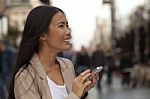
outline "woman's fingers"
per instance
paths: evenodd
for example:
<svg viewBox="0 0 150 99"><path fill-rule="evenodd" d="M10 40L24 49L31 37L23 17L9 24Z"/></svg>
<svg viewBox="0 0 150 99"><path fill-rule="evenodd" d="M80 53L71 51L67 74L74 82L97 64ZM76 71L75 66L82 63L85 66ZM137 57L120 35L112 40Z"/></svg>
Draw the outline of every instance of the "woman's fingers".
<svg viewBox="0 0 150 99"><path fill-rule="evenodd" d="M96 79L99 80L99 74L96 74Z"/></svg>
<svg viewBox="0 0 150 99"><path fill-rule="evenodd" d="M86 71L80 74L79 77L80 82L83 84L90 75L91 75L90 70L86 70Z"/></svg>
<svg viewBox="0 0 150 99"><path fill-rule="evenodd" d="M93 82L90 81L88 81L84 83L83 86L84 88L91 84Z"/></svg>
<svg viewBox="0 0 150 99"><path fill-rule="evenodd" d="M87 74L81 78L81 82L83 83L87 81L88 77L91 76L91 73L89 73Z"/></svg>
<svg viewBox="0 0 150 99"><path fill-rule="evenodd" d="M73 83L72 90L72 91L80 97L86 92L91 89L91 88L95 86L96 82L99 78L99 75L97 74L91 75L91 73L89 68L88 70L87 70L83 72L76 78L75 79ZM90 77L91 76L91 79L87 79Z"/></svg>
<svg viewBox="0 0 150 99"><path fill-rule="evenodd" d="M80 97L82 96L85 90L85 88L91 84L91 81L89 81L85 82L86 79L91 75L90 70L87 70L83 72L76 78L75 79L73 83L72 90L72 91Z"/></svg>
<svg viewBox="0 0 150 99"><path fill-rule="evenodd" d="M78 76L82 77L84 76L88 73L90 73L90 69L87 70L83 72Z"/></svg>

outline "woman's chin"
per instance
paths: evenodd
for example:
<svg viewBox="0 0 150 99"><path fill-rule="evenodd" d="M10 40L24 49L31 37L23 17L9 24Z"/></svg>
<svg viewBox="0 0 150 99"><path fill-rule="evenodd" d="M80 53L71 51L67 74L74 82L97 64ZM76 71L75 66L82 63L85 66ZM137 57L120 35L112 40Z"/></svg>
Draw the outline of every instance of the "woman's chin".
<svg viewBox="0 0 150 99"><path fill-rule="evenodd" d="M69 44L65 46L64 49L65 50L69 50L71 46L69 45L71 44Z"/></svg>

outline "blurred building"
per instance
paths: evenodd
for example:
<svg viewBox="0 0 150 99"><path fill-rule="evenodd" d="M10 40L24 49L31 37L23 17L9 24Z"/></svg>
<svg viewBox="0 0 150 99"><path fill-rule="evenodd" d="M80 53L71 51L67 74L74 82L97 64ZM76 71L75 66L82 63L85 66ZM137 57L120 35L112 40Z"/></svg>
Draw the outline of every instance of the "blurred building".
<svg viewBox="0 0 150 99"><path fill-rule="evenodd" d="M8 5L7 0L0 0L0 40L2 37L2 35L6 34L8 30L8 24L7 26L8 22L7 17L3 15L7 7L7 3Z"/></svg>
<svg viewBox="0 0 150 99"><path fill-rule="evenodd" d="M106 20L102 19L100 20L98 16L96 19L96 28L94 34L94 36L92 40L90 46L93 48L91 49L95 49L96 45L98 44L102 44L104 48L105 47L106 49L110 49L111 47L111 31L109 27L110 27L110 23Z"/></svg>
<svg viewBox="0 0 150 99"><path fill-rule="evenodd" d="M35 7L41 5L45 3L46 4L50 4L50 0L4 0L6 1L0 4L2 5L0 9L3 10L4 10L4 7L2 6L6 5L7 6L4 12L2 13L8 18L10 26L12 26L16 28L20 31L22 31L25 23L26 18L30 10Z"/></svg>
<svg viewBox="0 0 150 99"><path fill-rule="evenodd" d="M7 16L7 17L9 21L9 25L16 28L20 31L22 31L25 23L26 18L28 14L31 9L31 4L30 6L29 0L11 0L8 6L7 7L6 11L5 11L4 15Z"/></svg>
<svg viewBox="0 0 150 99"><path fill-rule="evenodd" d="M44 4L50 5L51 5L51 4L50 0L0 0L0 38L3 38L8 32L9 27L12 27L16 29L21 32L22 32L24 27L27 16L31 10L33 8L40 5L46 5Z"/></svg>
<svg viewBox="0 0 150 99"><path fill-rule="evenodd" d="M45 4L50 5L51 5L51 1L49 0L29 0L31 5L32 5L33 8L37 6Z"/></svg>
<svg viewBox="0 0 150 99"><path fill-rule="evenodd" d="M0 0L0 16L1 18L2 14L4 11L6 7L6 3L2 0Z"/></svg>

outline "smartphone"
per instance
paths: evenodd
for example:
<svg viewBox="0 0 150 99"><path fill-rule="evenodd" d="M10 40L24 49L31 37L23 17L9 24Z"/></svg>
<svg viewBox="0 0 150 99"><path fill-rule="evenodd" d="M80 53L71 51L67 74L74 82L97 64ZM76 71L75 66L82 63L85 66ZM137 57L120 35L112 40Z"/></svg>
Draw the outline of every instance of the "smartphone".
<svg viewBox="0 0 150 99"><path fill-rule="evenodd" d="M88 80L91 80L92 79L92 75L93 75L100 72L103 68L102 66L99 66L95 68L92 72L90 77L88 77Z"/></svg>

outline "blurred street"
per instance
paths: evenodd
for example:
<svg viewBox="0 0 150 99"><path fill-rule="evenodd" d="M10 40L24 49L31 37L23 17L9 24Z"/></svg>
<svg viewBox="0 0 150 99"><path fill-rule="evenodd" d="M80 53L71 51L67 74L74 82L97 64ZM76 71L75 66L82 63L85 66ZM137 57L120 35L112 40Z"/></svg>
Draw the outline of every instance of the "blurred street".
<svg viewBox="0 0 150 99"><path fill-rule="evenodd" d="M16 73L25 64L30 63L29 59L31 59L32 55L26 56L26 54L31 54L27 52L30 51L37 53L40 51L40 44L47 44L38 42L43 35L50 33L52 28L49 29L51 26L52 21L49 19L56 19L51 16L46 20L46 24L40 24L45 21L36 19L29 21L29 25L27 29L25 27L27 23L28 26L28 17L31 10L38 6L45 5L57 7L62 9L66 17L67 21L65 22L59 22L68 27L63 29L68 29L64 31L58 35L63 34L59 37L64 37L64 44L67 44L68 47L63 46L50 46L48 47L53 47L54 51L45 52L43 53L60 52L48 56L57 56L69 59L74 66L76 76L80 75L83 72L87 69L93 70L98 66L103 66L103 70L99 73L101 78L97 84L93 89L88 92L88 97L85 99L150 99L150 0L83 0L16 0L0 0L0 99L8 99L9 89L10 85L14 86L14 82L11 84L11 78L15 76L13 69ZM60 70L61 64L56 60L54 65L60 65L59 69L55 71L61 74ZM39 12L40 16L44 19L46 19L44 14L41 14L45 12ZM57 39L51 40L47 39L50 44L52 40L53 42L57 44ZM61 80L52 74L49 75L58 80L58 82ZM25 41L24 41L22 37L23 35L27 35ZM23 51L27 51L23 55L19 55ZM37 48L32 48L28 50L28 47L39 47ZM44 68L45 64L40 60ZM25 45L20 47L20 43ZM27 31L24 30L31 30L31 33ZM20 56L24 58L16 58ZM24 61L21 65L20 61ZM29 57L25 60L24 57ZM63 81L63 76L62 78L61 84ZM50 39L54 39L51 36ZM24 50L20 50L21 47ZM47 72L46 68L45 70L46 74ZM19 68L18 63L20 63ZM51 65L46 65L52 67ZM44 26L47 24L48 26ZM43 42L46 40L42 40Z"/></svg>
<svg viewBox="0 0 150 99"><path fill-rule="evenodd" d="M107 86L104 81L103 81L101 85L102 85L102 87L101 91L96 88L96 87L94 88L90 91L87 99L150 99L150 90L149 88L139 87L135 88L131 88L126 86L122 87L120 83L121 79L120 81L120 77L114 76L113 79L113 85L110 87Z"/></svg>

